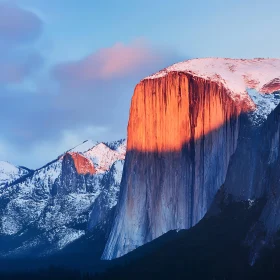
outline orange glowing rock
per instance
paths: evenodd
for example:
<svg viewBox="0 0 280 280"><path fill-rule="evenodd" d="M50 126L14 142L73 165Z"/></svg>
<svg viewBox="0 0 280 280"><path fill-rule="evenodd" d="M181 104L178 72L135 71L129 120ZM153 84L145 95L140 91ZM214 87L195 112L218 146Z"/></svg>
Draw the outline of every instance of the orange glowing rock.
<svg viewBox="0 0 280 280"><path fill-rule="evenodd" d="M245 103L237 107L235 103L228 97L227 90L223 86L211 81L196 77L183 73L170 73L160 79L147 79L138 84L135 90L131 105L128 129L128 150L151 151L163 152L166 151L177 151L181 150L182 146L192 140L196 140L206 135L210 132L217 129L233 117L235 118L242 112L251 110Z"/></svg>
<svg viewBox="0 0 280 280"><path fill-rule="evenodd" d="M74 162L75 167L78 174L84 174L82 175L88 174L92 174L90 175L96 174L96 170L93 164L90 160L78 153L72 152L70 152L66 154L70 155Z"/></svg>

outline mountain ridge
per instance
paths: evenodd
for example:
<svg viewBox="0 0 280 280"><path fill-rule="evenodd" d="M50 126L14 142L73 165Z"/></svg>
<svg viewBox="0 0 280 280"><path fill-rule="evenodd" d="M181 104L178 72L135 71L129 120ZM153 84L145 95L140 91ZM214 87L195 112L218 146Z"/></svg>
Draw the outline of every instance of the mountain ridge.
<svg viewBox="0 0 280 280"><path fill-rule="evenodd" d="M119 152L108 147L105 152L97 153L93 152L90 157L85 153L93 148L103 144L91 141L86 141L59 156L54 160L16 180L0 190L0 243L6 246L1 246L0 255L4 257L42 256L53 254L79 238L89 231L93 231L97 225L108 218L113 210L118 196L120 179L125 152L125 139L111 143ZM104 213L92 223L89 219L91 211L94 206L94 202L99 196L103 206L99 210ZM104 167L98 174L91 172L100 166ZM107 225L100 229L105 235ZM94 163L93 159L97 159Z"/></svg>

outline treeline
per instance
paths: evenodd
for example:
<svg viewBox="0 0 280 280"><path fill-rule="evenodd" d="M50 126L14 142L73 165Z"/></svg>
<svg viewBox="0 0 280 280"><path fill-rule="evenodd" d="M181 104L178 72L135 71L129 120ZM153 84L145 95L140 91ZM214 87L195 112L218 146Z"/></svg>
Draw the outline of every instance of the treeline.
<svg viewBox="0 0 280 280"><path fill-rule="evenodd" d="M0 280L48 280L88 280L143 280L178 280L182 279L201 280L280 280L280 243L278 240L275 250L268 249L264 250L262 256L253 267L249 266L245 259L239 259L240 255L233 255L232 262L223 262L222 259L224 256L218 255L205 258L203 257L194 256L193 260L186 258L181 255L173 255L173 259L169 259L162 260L166 257L162 251L162 257L151 261L151 259L134 262L109 268L106 273L85 273L78 270L74 270L52 266L46 269L36 271L22 272L0 273ZM228 251L228 254L232 254L232 251Z"/></svg>

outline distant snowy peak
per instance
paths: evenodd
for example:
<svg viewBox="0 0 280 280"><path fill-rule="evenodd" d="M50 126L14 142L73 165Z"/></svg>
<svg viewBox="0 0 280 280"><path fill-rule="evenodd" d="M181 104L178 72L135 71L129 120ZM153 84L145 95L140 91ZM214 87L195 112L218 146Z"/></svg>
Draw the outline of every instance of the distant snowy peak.
<svg viewBox="0 0 280 280"><path fill-rule="evenodd" d="M28 170L23 168L19 167L13 165L8 162L2 161L0 161L0 186L5 184L8 183L8 184L16 180L22 176L28 174Z"/></svg>
<svg viewBox="0 0 280 280"><path fill-rule="evenodd" d="M117 161L125 159L126 149L126 139L106 143L89 140L85 141L81 144L68 151L59 158L61 162L65 155L70 155L74 162L78 173L84 174L88 173L93 174L100 174L105 172L109 170L113 164Z"/></svg>
<svg viewBox="0 0 280 280"><path fill-rule="evenodd" d="M237 102L244 103L244 101L250 110L255 110L257 106L247 93L247 89L255 89L260 94L268 94L280 90L280 59L264 59L260 58L252 59L240 59L218 58L205 58L201 59L195 59L189 60L175 64L162 70L157 73L146 78L143 80L161 78L172 72L183 72L205 79L214 81L222 85L229 90L230 97Z"/></svg>
<svg viewBox="0 0 280 280"><path fill-rule="evenodd" d="M76 169L79 174L100 174L108 171L115 162L120 160L124 160L126 151L126 139L110 142L105 144L90 140L87 140L73 148L62 154L59 158L39 169L32 171L33 177L46 183L53 183L58 177L61 172L63 158L67 155L72 157ZM0 161L0 187L14 182L21 177L29 173L28 169L15 166L7 162Z"/></svg>
<svg viewBox="0 0 280 280"><path fill-rule="evenodd" d="M96 169L96 173L102 173L110 169L114 162L125 159L125 151L126 147L124 143L118 146L116 150L113 150L103 143L100 143L92 148L85 152L84 155L85 156L91 160L94 164Z"/></svg>

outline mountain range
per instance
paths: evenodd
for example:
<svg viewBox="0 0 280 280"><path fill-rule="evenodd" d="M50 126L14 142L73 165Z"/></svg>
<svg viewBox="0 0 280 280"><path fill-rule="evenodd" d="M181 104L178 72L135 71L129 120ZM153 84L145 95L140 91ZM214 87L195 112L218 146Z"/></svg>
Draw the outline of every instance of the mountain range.
<svg viewBox="0 0 280 280"><path fill-rule="evenodd" d="M84 236L88 232L92 232L97 227L107 230L107 220L116 205L119 193L119 188L126 149L125 139L113 142L107 143L95 143L91 141L87 141L59 156L55 160L36 170L29 170L25 168L16 167L8 163L1 163L2 168L1 181L6 183L1 185L0 192L0 256L7 258L31 257L40 257L50 255L62 250L69 244Z"/></svg>
<svg viewBox="0 0 280 280"><path fill-rule="evenodd" d="M151 271L150 264L155 268L167 263L173 257L179 264L181 272L186 266L190 272L202 259L208 270L198 279L241 279L242 272L250 271L250 266L258 264L265 248L273 248L277 244L280 225L280 172L280 119L280 59L242 59L206 58L190 60L173 65L144 79L136 86L132 99L126 140L106 143L95 143L88 141L64 153L43 167L36 170L13 166L7 163L0 163L0 255L4 258L17 258L26 256L43 257L61 252L85 236L98 240L101 236L104 243L100 256L104 261L119 258L119 263L141 259L115 272L130 280L133 275L122 271L136 272ZM227 271L212 270L210 254L219 254L220 266L231 264L232 272L234 258L228 258L222 249L227 250L234 256L239 266L238 273L230 278L225 278ZM167 270L163 269L156 277Z"/></svg>

